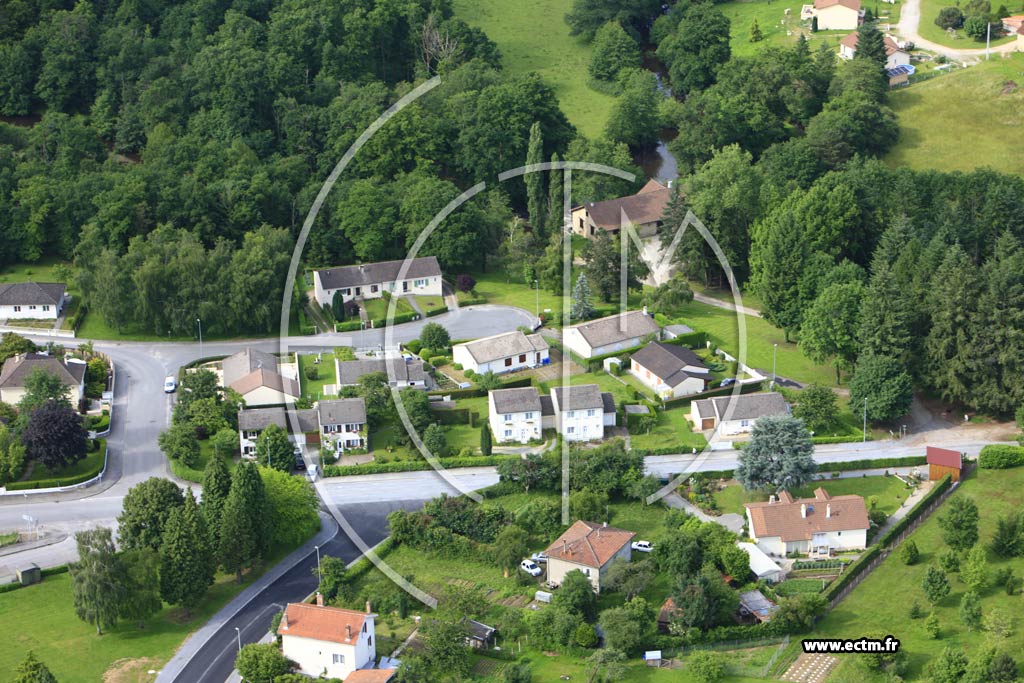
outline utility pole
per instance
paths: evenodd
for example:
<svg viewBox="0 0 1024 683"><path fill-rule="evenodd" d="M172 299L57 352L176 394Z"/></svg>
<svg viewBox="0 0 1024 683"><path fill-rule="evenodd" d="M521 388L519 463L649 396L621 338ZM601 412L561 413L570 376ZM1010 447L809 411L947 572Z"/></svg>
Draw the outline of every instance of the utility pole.
<svg viewBox="0 0 1024 683"><path fill-rule="evenodd" d="M197 316L196 321L198 325L199 336L200 352L200 357L203 358L203 347L202 334L201 319Z"/></svg>
<svg viewBox="0 0 1024 683"><path fill-rule="evenodd" d="M318 589L319 589L321 581L322 574L321 567L320 552L319 545L315 546L317 558L317 567L318 585Z"/></svg>
<svg viewBox="0 0 1024 683"><path fill-rule="evenodd" d="M862 442L866 442L866 432L867 414L866 416L867 410L867 398L864 399L863 418L863 433Z"/></svg>
<svg viewBox="0 0 1024 683"><path fill-rule="evenodd" d="M536 317L539 323L539 281L535 278L534 283L536 303L535 305Z"/></svg>
<svg viewBox="0 0 1024 683"><path fill-rule="evenodd" d="M240 636L240 629L239 627L235 627L236 632L237 640L238 651L240 652L241 648L242 648Z"/></svg>
<svg viewBox="0 0 1024 683"><path fill-rule="evenodd" d="M772 385L773 388L775 384L777 377L776 373L777 363L777 348L778 344L774 342L773 347L773 362Z"/></svg>
<svg viewBox="0 0 1024 683"><path fill-rule="evenodd" d="M986 61L990 60L989 59L990 51L991 29L991 24L990 20L987 24L986 52Z"/></svg>

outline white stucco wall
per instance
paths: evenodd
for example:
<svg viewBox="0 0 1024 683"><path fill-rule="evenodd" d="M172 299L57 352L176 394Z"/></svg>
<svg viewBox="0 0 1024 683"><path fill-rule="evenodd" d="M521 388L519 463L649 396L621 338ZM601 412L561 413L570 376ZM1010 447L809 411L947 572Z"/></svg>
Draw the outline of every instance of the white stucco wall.
<svg viewBox="0 0 1024 683"><path fill-rule="evenodd" d="M282 653L289 659L298 663L302 673L314 677L322 675L331 678L344 678L359 668L364 668L376 659L375 652L375 637L373 620L368 618L365 622L367 632L360 636L355 646L288 635L282 635ZM344 656L344 663L334 663L335 654Z"/></svg>
<svg viewBox="0 0 1024 683"><path fill-rule="evenodd" d="M0 305L0 320L7 319L56 319L59 314L60 308L53 305Z"/></svg>
<svg viewBox="0 0 1024 683"><path fill-rule="evenodd" d="M341 288L344 301L349 301L359 296L365 299L374 299L383 297L383 292L387 291L396 296L407 295L442 296L442 279L439 275L423 278L414 278L389 282L373 283L358 287ZM317 273L314 278L314 294L317 302L322 306L331 306L334 294L340 288L330 289L324 288ZM344 293L347 288L349 293Z"/></svg>

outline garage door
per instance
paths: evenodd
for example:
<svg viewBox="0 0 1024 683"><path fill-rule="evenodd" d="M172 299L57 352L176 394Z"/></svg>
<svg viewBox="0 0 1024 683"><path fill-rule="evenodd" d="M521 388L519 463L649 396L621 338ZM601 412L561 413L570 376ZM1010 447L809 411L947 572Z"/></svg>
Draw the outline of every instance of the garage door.
<svg viewBox="0 0 1024 683"><path fill-rule="evenodd" d="M702 430L709 430L714 429L715 425L715 418L702 418Z"/></svg>

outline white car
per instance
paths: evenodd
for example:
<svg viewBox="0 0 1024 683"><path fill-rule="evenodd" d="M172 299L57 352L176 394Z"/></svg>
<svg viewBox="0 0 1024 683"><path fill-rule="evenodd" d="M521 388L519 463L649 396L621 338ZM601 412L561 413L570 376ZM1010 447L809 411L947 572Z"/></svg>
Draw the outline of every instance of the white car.
<svg viewBox="0 0 1024 683"><path fill-rule="evenodd" d="M541 552L536 552L531 555L530 559L536 563L540 564L547 563L548 557L545 553Z"/></svg>
<svg viewBox="0 0 1024 683"><path fill-rule="evenodd" d="M175 392L177 387L177 379L173 376L166 376L164 384L164 392L169 394Z"/></svg>
<svg viewBox="0 0 1024 683"><path fill-rule="evenodd" d="M533 561L525 558L520 565L520 569L532 576L537 577L541 575L544 571Z"/></svg>
<svg viewBox="0 0 1024 683"><path fill-rule="evenodd" d="M640 552L645 552L649 553L653 550L653 546L651 542L642 540L632 542L631 547L632 550Z"/></svg>

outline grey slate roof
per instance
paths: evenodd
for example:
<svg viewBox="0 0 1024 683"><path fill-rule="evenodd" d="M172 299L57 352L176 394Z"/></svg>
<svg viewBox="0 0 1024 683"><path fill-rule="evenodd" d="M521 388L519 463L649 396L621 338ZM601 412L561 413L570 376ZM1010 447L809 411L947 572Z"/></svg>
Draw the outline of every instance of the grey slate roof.
<svg viewBox="0 0 1024 683"><path fill-rule="evenodd" d="M609 392L605 392L601 393L603 412L607 414L608 413L614 413L616 409L615 410L614 396Z"/></svg>
<svg viewBox="0 0 1024 683"><path fill-rule="evenodd" d="M304 409L295 411L295 416L298 428L301 433L319 432L319 412L315 409Z"/></svg>
<svg viewBox="0 0 1024 683"><path fill-rule="evenodd" d="M503 414L526 412L542 412L542 407L538 390L534 387L524 387L520 388L502 389L490 391L496 413Z"/></svg>
<svg viewBox="0 0 1024 683"><path fill-rule="evenodd" d="M40 368L59 378L64 385L76 387L80 385L85 375L86 369L86 363L70 363L46 354L29 353L16 355L8 359L0 372L0 387L12 388L23 387L25 380L33 370Z"/></svg>
<svg viewBox="0 0 1024 683"><path fill-rule="evenodd" d="M360 398L347 398L343 399L322 400L318 402L317 407L320 425L335 424L364 424L367 420L364 400Z"/></svg>
<svg viewBox="0 0 1024 683"><path fill-rule="evenodd" d="M540 397L542 416L554 416L555 412L551 395L541 395Z"/></svg>
<svg viewBox="0 0 1024 683"><path fill-rule="evenodd" d="M339 376L339 385L344 386L356 385L362 376L380 371L389 377L391 382L391 375L388 370L389 365L396 381L403 382L424 381L426 377L422 360L416 359L407 362L402 358L386 359L379 359L343 361L338 362Z"/></svg>
<svg viewBox="0 0 1024 683"><path fill-rule="evenodd" d="M690 327L684 324L673 324L663 327L664 331L672 338L682 335L692 333L694 330Z"/></svg>
<svg viewBox="0 0 1024 683"><path fill-rule="evenodd" d="M548 349L549 345L540 334L527 335L518 330L479 339L456 346L464 346L477 363L486 363L514 356Z"/></svg>
<svg viewBox="0 0 1024 683"><path fill-rule="evenodd" d="M653 318L641 311L627 311L627 312L591 321L580 323L569 328L578 330L591 347L599 347L656 333L661 329Z"/></svg>
<svg viewBox="0 0 1024 683"><path fill-rule="evenodd" d="M242 351L226 358L222 362L223 384L229 386L261 368L278 374L278 358L272 354L252 348L247 348Z"/></svg>
<svg viewBox="0 0 1024 683"><path fill-rule="evenodd" d="M735 420L754 420L762 417L774 415L787 415L790 411L787 403L780 393L774 392L743 394L735 398L735 407L730 419ZM701 400L695 402L701 415L706 418L714 415L720 420L724 418L730 401L734 397L726 396Z"/></svg>
<svg viewBox="0 0 1024 683"><path fill-rule="evenodd" d="M599 386L595 384L579 385L568 387L556 387L552 389L552 394L559 411L595 409L604 409L605 403Z"/></svg>
<svg viewBox="0 0 1024 683"><path fill-rule="evenodd" d="M632 360L661 379L670 387L674 387L692 376L704 378L708 375L708 370L699 357L690 348L653 342L639 351L632 354ZM687 366L702 368L703 372L687 372L683 370Z"/></svg>
<svg viewBox="0 0 1024 683"><path fill-rule="evenodd" d="M65 292L65 284L60 283L19 282L21 283L0 284L0 305L60 305L64 298Z"/></svg>
<svg viewBox="0 0 1024 683"><path fill-rule="evenodd" d="M240 431L261 431L270 425L274 424L287 431L288 427L287 415L284 408L278 407L276 408L268 408L246 409L239 411L238 422Z"/></svg>
<svg viewBox="0 0 1024 683"><path fill-rule="evenodd" d="M334 289L385 283L397 280L401 268L404 260L382 262L347 266L316 271L323 288ZM403 279L409 280L430 277L441 277L441 269L435 256L413 258Z"/></svg>

